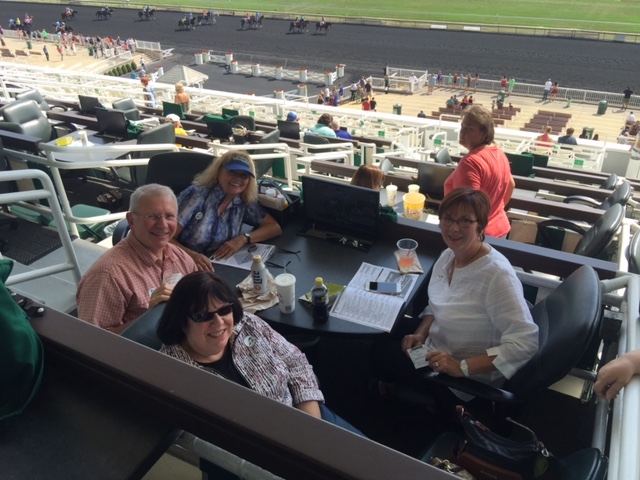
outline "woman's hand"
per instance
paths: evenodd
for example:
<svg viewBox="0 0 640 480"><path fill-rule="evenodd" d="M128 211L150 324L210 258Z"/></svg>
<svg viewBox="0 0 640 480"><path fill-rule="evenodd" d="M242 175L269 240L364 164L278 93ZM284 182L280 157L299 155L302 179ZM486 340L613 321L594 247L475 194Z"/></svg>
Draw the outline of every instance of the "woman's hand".
<svg viewBox="0 0 640 480"><path fill-rule="evenodd" d="M435 371L439 373L445 373L453 377L463 377L464 375L460 367L460 361L456 359L444 352L435 350L431 352L427 355L427 359L429 362L429 366Z"/></svg>
<svg viewBox="0 0 640 480"><path fill-rule="evenodd" d="M425 340L422 336L414 333L414 334L407 335L403 338L402 343L402 350L405 352L414 347L424 344Z"/></svg>
<svg viewBox="0 0 640 480"><path fill-rule="evenodd" d="M191 256L195 263L197 267L200 271L209 271L213 272L214 270L210 259L206 255L190 250L187 252Z"/></svg>
<svg viewBox="0 0 640 480"><path fill-rule="evenodd" d="M244 235L236 237L224 243L215 251L214 256L217 259L225 259L231 256L245 245L246 245L247 241L246 237Z"/></svg>

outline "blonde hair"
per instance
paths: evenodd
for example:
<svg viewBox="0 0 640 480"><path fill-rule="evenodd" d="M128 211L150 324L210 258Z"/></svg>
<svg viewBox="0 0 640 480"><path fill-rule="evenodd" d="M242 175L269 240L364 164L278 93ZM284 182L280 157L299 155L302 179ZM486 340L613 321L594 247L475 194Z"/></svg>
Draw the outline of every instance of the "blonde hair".
<svg viewBox="0 0 640 480"><path fill-rule="evenodd" d="M184 92L184 87L181 82L177 82L175 85L175 89L178 94L179 94Z"/></svg>
<svg viewBox="0 0 640 480"><path fill-rule="evenodd" d="M200 174L196 176L193 182L194 185L201 185L209 189L213 189L217 185L221 169L233 160L239 157L247 161L254 175L250 178L247 186L240 196L245 204L250 204L256 202L258 198L258 191L257 182L255 176L255 166L251 157L247 152L239 151L229 151L213 161L211 165Z"/></svg>

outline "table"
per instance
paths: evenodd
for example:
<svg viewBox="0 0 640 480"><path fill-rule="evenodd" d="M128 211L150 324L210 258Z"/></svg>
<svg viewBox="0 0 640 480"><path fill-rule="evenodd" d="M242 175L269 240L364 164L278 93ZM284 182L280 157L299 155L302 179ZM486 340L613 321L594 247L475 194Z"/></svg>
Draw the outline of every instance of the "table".
<svg viewBox="0 0 640 480"><path fill-rule="evenodd" d="M396 269L397 265L393 254L397 240L406 236L406 231L395 224L385 224L382 229L380 239L366 252L326 240L301 236L297 234L303 227L303 220L299 219L285 227L282 236L270 242L282 249L301 253L293 254L278 250L269 260L279 266L291 261L286 270L296 276L296 296L300 297L311 289L317 276L323 277L324 281L346 286L363 262ZM290 314L282 314L277 305L266 310L259 312L259 316L267 321L277 330L295 330L317 335L352 336L372 336L385 333L379 330L332 317L323 325L313 321L311 309L298 302L295 311ZM439 254L439 250L434 250L423 244L418 247L417 253L424 271L407 302L408 307L414 299L416 305L426 301L426 276ZM221 265L214 265L216 270L229 284L237 285L248 276L248 271ZM267 267L275 277L284 271L280 268ZM402 311L395 322L404 315Z"/></svg>

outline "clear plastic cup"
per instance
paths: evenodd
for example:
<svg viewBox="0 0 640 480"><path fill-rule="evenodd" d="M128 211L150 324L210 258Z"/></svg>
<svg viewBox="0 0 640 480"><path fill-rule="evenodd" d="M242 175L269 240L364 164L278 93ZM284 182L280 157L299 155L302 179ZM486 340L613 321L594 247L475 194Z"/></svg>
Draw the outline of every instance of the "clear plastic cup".
<svg viewBox="0 0 640 480"><path fill-rule="evenodd" d="M414 263L414 259L416 255L415 251L418 246L418 242L413 239L405 238L397 241L397 246L399 254L398 263L399 267L411 267Z"/></svg>

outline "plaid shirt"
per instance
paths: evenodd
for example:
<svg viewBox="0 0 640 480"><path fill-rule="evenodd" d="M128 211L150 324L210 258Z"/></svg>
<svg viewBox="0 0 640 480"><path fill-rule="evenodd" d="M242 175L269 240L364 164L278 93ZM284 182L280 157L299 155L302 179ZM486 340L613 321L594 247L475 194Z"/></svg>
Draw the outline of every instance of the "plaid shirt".
<svg viewBox="0 0 640 480"><path fill-rule="evenodd" d="M164 260L159 260L144 247L131 233L115 246L101 256L83 277L78 287L76 298L79 318L102 328L110 328L122 325L136 319L148 309L150 297L154 289L162 285L164 279L175 273L187 274L198 270L195 263L183 250L171 244L167 245L164 250Z"/></svg>

